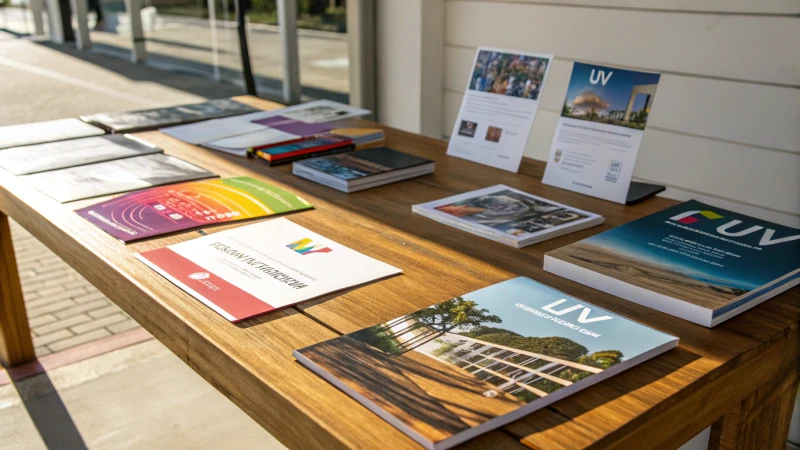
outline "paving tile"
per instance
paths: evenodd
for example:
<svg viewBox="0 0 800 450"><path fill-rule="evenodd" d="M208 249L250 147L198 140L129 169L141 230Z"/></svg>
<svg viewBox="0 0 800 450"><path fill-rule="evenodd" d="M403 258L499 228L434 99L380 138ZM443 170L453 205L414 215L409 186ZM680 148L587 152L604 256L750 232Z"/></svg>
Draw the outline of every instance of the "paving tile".
<svg viewBox="0 0 800 450"><path fill-rule="evenodd" d="M35 354L37 357L41 357L46 355L52 353L46 346L42 346L40 347L36 347L34 348Z"/></svg>
<svg viewBox="0 0 800 450"><path fill-rule="evenodd" d="M70 316L81 313L106 307L110 303L106 300L98 300L84 304L78 305L74 307L66 309L55 314L58 319L63 319Z"/></svg>
<svg viewBox="0 0 800 450"><path fill-rule="evenodd" d="M42 314L52 313L64 310L70 307L77 305L71 300L63 300L58 302L49 304L35 308L32 308L27 311L29 317L35 317ZM60 318L62 318L57 314L55 315Z"/></svg>
<svg viewBox="0 0 800 450"><path fill-rule="evenodd" d="M65 329L41 336L37 336L33 338L33 342L35 347L45 345L69 338L75 335L70 331Z"/></svg>
<svg viewBox="0 0 800 450"><path fill-rule="evenodd" d="M116 313L120 311L119 307L113 304L111 304L108 306L100 309L89 311L89 315L96 319L97 319Z"/></svg>
<svg viewBox="0 0 800 450"><path fill-rule="evenodd" d="M81 304L87 303L96 300L107 300L110 302L104 294L99 291L95 290L91 290L91 291L87 293L73 298L76 303Z"/></svg>
<svg viewBox="0 0 800 450"><path fill-rule="evenodd" d="M71 347L95 340L112 335L108 330L103 328L84 334L65 339L59 340L48 345L48 347L51 351L56 352Z"/></svg>
<svg viewBox="0 0 800 450"><path fill-rule="evenodd" d="M126 319L120 312L107 316L100 319L89 321L69 328L76 334L83 334L90 331L108 326L126 320Z"/></svg>
<svg viewBox="0 0 800 450"><path fill-rule="evenodd" d="M35 317L29 318L29 324L31 328L34 328L58 320L55 316L51 314L45 314L47 315L42 315Z"/></svg>
<svg viewBox="0 0 800 450"><path fill-rule="evenodd" d="M78 315L72 316L62 320L58 320L39 327L32 327L34 333L38 336L44 335L60 329L64 329L89 322L93 319L85 314L80 314ZM80 334L82 332L72 331L76 334Z"/></svg>
<svg viewBox="0 0 800 450"><path fill-rule="evenodd" d="M114 334L118 334L132 329L140 327L140 325L134 320L129 318L123 322L120 322L113 325L107 327L108 330Z"/></svg>

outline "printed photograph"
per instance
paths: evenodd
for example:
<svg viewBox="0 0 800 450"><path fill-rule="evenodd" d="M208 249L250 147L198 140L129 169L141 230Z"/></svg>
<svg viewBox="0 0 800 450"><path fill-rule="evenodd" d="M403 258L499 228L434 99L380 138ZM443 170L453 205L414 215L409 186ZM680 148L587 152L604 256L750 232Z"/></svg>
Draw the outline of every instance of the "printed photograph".
<svg viewBox="0 0 800 450"><path fill-rule="evenodd" d="M430 307L299 351L306 358L431 441L436 442L519 408L614 366L660 342L661 336L637 332L641 338L630 342L618 336L629 336L636 324L609 320L592 324L592 330L602 334L602 339L592 338L548 320L535 317L516 306L519 302L537 309L553 301L553 290L525 278L516 278Z"/></svg>
<svg viewBox="0 0 800 450"><path fill-rule="evenodd" d="M570 211L560 206L551 204L511 190L505 189L493 193L434 208L437 210L459 218L493 228L516 236L539 231L546 228L550 228L587 217L576 212Z"/></svg>
<svg viewBox="0 0 800 450"><path fill-rule="evenodd" d="M655 73L641 72L580 63L575 63L562 112L562 116L577 119L643 130L647 123L660 75Z"/></svg>
<svg viewBox="0 0 800 450"><path fill-rule="evenodd" d="M492 142L499 142L503 131L502 129L497 127L489 126L485 137L486 140Z"/></svg>
<svg viewBox="0 0 800 450"><path fill-rule="evenodd" d="M462 120L459 130L458 134L462 136L469 137L474 137L477 127L478 123Z"/></svg>
<svg viewBox="0 0 800 450"><path fill-rule="evenodd" d="M472 90L529 99L537 100L543 83L549 59L544 58L483 50L478 55L470 80L469 90Z"/></svg>

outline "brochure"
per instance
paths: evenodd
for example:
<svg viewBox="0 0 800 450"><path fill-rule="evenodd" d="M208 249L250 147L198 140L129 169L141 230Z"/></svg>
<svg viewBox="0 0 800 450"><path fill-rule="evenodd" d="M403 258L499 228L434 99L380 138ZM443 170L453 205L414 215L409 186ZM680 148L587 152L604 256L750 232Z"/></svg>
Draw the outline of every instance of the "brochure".
<svg viewBox="0 0 800 450"><path fill-rule="evenodd" d="M401 270L350 249L283 218L279 218L216 233L196 239L135 255L144 263L182 289L230 321L235 322L337 291L401 273Z"/></svg>
<svg viewBox="0 0 800 450"><path fill-rule="evenodd" d="M655 73L641 72L575 62L566 98L551 147L543 182L547 184L620 203L626 203L636 158L658 84L660 75Z"/></svg>
<svg viewBox="0 0 800 450"><path fill-rule="evenodd" d="M425 217L492 240L519 248L604 223L604 218L599 215L581 210L521 191L504 185L497 185L418 205L413 205L412 211Z"/></svg>
<svg viewBox="0 0 800 450"><path fill-rule="evenodd" d="M306 103L268 111L262 111L230 118L213 120L192 124L161 129L165 134L194 145L198 145L264 129L264 125L254 122L276 116L281 116L310 123L319 123L363 116L371 113L370 111L327 100L318 100ZM258 143L250 147L258 146Z"/></svg>
<svg viewBox="0 0 800 450"><path fill-rule="evenodd" d="M540 101L540 97L554 56L480 47L477 52L460 110L448 146L447 154L459 157L513 172L518 170Z"/></svg>
<svg viewBox="0 0 800 450"><path fill-rule="evenodd" d="M126 243L132 241L189 229L309 209L314 207L303 198L272 185L249 177L228 178L205 180L152 188L124 195L115 199L77 210L76 213L103 230Z"/></svg>
<svg viewBox="0 0 800 450"><path fill-rule="evenodd" d="M678 338L655 330L521 276L361 330L295 351L293 355L301 363L352 397L427 449L443 450L508 423L633 367L678 345Z"/></svg>
<svg viewBox="0 0 800 450"><path fill-rule="evenodd" d="M117 133L147 131L167 126L176 125L235 115L255 112L257 109L228 98L221 98L199 103L144 110L102 113L84 116L80 119Z"/></svg>
<svg viewBox="0 0 800 450"><path fill-rule="evenodd" d="M757 219L691 200L545 254L545 270L628 300L708 327L712 327L800 283L800 230Z"/></svg>
<svg viewBox="0 0 800 450"><path fill-rule="evenodd" d="M324 135L319 137L304 140L289 144L273 146L265 149L256 151L256 156L271 165L290 162L331 153L338 153L355 150L355 146L351 139L332 135Z"/></svg>
<svg viewBox="0 0 800 450"><path fill-rule="evenodd" d="M99 128L83 122L78 119L72 118L0 127L0 149L44 143L85 137L102 135L106 132Z"/></svg>
<svg viewBox="0 0 800 450"><path fill-rule="evenodd" d="M175 157L159 153L98 163L24 176L20 178L40 191L62 203L156 186L205 178L216 177L213 173Z"/></svg>
<svg viewBox="0 0 800 450"><path fill-rule="evenodd" d="M101 136L83 138L11 148L0 151L0 166L17 176L106 161L162 152L158 147L131 135L114 134Z"/></svg>
<svg viewBox="0 0 800 450"><path fill-rule="evenodd" d="M352 192L382 185L434 172L435 166L433 161L385 147L377 147L339 155L321 157L297 162L293 166L293 174L345 192Z"/></svg>

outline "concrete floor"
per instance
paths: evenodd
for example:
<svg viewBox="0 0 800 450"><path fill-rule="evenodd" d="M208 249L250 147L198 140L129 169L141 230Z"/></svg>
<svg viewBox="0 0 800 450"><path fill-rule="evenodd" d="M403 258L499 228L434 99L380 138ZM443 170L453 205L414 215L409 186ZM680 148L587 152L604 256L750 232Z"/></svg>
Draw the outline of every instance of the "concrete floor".
<svg viewBox="0 0 800 450"><path fill-rule="evenodd" d="M240 449L281 449L285 448L244 413L214 389L157 341L152 340L147 342L66 366L0 388L0 446L4 449L176 449L180 448L207 449L235 448Z"/></svg>

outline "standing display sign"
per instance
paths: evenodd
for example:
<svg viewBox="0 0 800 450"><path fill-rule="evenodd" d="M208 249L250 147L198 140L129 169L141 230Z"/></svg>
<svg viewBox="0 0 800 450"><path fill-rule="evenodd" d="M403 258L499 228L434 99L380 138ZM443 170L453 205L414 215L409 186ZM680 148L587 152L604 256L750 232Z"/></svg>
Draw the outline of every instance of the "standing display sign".
<svg viewBox="0 0 800 450"><path fill-rule="evenodd" d="M480 47L477 52L462 104L450 139L447 154L506 170L514 172L518 170L540 101L540 97L554 56Z"/></svg>
<svg viewBox="0 0 800 450"><path fill-rule="evenodd" d="M654 98L660 74L634 71L575 62L564 104L551 147L543 183L620 203L626 203L636 157Z"/></svg>

